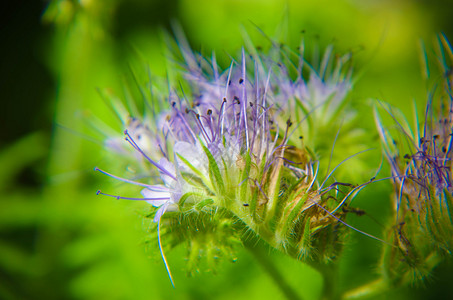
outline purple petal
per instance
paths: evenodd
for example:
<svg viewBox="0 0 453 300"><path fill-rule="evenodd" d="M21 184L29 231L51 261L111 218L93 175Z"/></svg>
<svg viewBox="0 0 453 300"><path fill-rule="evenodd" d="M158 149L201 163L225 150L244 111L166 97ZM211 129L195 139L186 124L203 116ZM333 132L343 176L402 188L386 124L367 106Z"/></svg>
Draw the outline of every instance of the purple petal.
<svg viewBox="0 0 453 300"><path fill-rule="evenodd" d="M171 187L175 181L176 175L176 173L175 166L165 158L161 158L158 163L161 168L167 172L161 172L161 178L166 186L170 186Z"/></svg>
<svg viewBox="0 0 453 300"><path fill-rule="evenodd" d="M154 206L155 207L160 207L162 206L170 200L171 195L169 191L158 191L154 191L147 188L146 188L141 191L141 194L145 197L143 198L152 199L156 199L154 200L146 200L146 202Z"/></svg>

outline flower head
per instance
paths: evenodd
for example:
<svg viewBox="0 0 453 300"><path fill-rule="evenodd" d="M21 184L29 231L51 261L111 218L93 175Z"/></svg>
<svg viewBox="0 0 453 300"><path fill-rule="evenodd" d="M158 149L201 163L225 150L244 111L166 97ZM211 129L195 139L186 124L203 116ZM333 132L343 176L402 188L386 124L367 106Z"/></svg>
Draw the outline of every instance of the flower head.
<svg viewBox="0 0 453 300"><path fill-rule="evenodd" d="M239 61L233 60L230 66L222 72L214 57L210 60L195 54L187 47L185 40L180 40L181 51L185 60L184 76L189 88L184 90L172 89L165 98L169 104L167 110L161 111L156 132L145 130L140 132L144 141L154 141L140 145L131 132L126 131L126 140L140 156L154 167L154 174L160 174L160 184L146 184L121 178L102 172L120 180L142 186L142 198L131 198L135 200L144 200L157 208L153 220L160 224L164 219L167 229L161 233L172 246L186 241L189 246L188 265L194 268L200 255L204 254L211 263L221 256L235 257L231 250L251 235L298 259L308 259L327 262L335 259L343 244L345 227L346 206L362 187L335 181L331 178L334 170L324 169L328 175L321 182L317 179L320 163L300 137L303 132L304 121L309 113L305 107L332 105L322 117L331 120L349 86L349 77L340 76L339 66L328 78L324 73L311 76L308 82L303 81L301 69L296 81L281 76L283 72L273 72L274 64L283 70L279 62L274 62L270 68L262 63L264 59L248 55L243 48ZM160 149L150 155L147 150L152 147ZM327 56L326 61L333 50L329 48Z"/></svg>
<svg viewBox="0 0 453 300"><path fill-rule="evenodd" d="M387 109L397 122L399 131L402 138L395 140L376 115L377 126L383 143L385 154L390 165L395 189L394 202L394 222L392 232L395 248L388 252L387 265L392 279L396 282L405 281L414 274L414 279L420 279L426 276L429 272L439 261L439 257L446 253L451 254L453 250L453 186L452 169L453 121L452 117L453 101L450 85L451 79L448 75L444 80L442 89L433 95L436 100L431 97L427 103L424 118L424 123L416 123L414 130L405 122L400 121L401 118L396 118L394 113ZM446 46L445 50L453 57L452 49L445 37L441 36L440 41ZM443 68L449 65L445 60L442 68L445 75L449 74Z"/></svg>

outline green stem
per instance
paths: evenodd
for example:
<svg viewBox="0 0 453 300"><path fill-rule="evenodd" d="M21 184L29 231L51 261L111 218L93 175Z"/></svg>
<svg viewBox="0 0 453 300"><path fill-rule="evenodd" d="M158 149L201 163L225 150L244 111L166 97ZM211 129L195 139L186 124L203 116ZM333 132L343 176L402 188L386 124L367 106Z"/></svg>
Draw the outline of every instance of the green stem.
<svg viewBox="0 0 453 300"><path fill-rule="evenodd" d="M273 280L286 297L287 299L292 300L303 300L286 281L283 276L269 258L267 254L262 250L260 246L256 246L246 245L246 247L254 256L263 268Z"/></svg>
<svg viewBox="0 0 453 300"><path fill-rule="evenodd" d="M342 299L357 299L367 297L369 297L380 294L388 290L388 285L385 281L385 280L381 278L376 280L359 287L347 292L343 295Z"/></svg>
<svg viewBox="0 0 453 300"><path fill-rule="evenodd" d="M338 273L338 264L334 263L325 264L316 262L311 262L307 261L306 263L316 270L322 275L323 279L323 286L322 293L320 299L325 300L335 300L340 299L337 286L338 278L337 279Z"/></svg>

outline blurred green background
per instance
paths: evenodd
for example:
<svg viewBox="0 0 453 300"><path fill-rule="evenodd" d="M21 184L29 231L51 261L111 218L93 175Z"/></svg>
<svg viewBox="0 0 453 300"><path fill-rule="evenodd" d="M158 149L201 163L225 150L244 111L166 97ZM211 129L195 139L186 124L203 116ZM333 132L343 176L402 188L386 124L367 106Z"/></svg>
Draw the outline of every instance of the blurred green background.
<svg viewBox="0 0 453 300"><path fill-rule="evenodd" d="M97 117L115 126L114 116L95 89L106 89L119 96L123 95L131 65L148 66L156 76L165 76L166 69L162 29L170 30L172 20L180 23L194 49L208 55L214 50L224 68L229 62L229 54L235 55L243 44L243 33L247 32L257 44L267 43L256 28L279 41L296 47L303 37L309 44L323 46L333 43L339 52L354 51L356 81L351 96L353 106L363 115L363 126L378 140L373 125L369 99L377 98L395 105L408 115L412 112L412 99L422 107L430 87L424 80L420 64L419 42L423 39L430 55L436 33L442 31L453 40L453 25L450 20L453 1L375 1L341 0L304 1L288 0L173 0L161 1L124 0L11 1L3 5L1 15L1 84L2 98L0 144L0 299L278 299L283 296L249 253L240 250L236 263L223 262L216 274L205 272L187 278L184 269L184 248L167 254L177 286L174 290L168 279L156 245L145 245L148 224L142 221L141 214L146 204L120 201L94 195L99 187L123 190L128 187L93 173L93 167L106 164L111 158L102 147L102 140L88 125ZM379 267L380 243L352 231L341 264L341 288L347 290L376 278ZM348 221L362 230L382 237L382 225L389 221L391 182L383 182L365 190L353 201L376 219L352 216ZM379 297L385 299L453 299L452 272L451 261L438 267L424 286L414 286L396 290ZM317 299L323 282L315 271L271 250L270 255L289 282L305 299ZM375 149L370 165L377 169L380 159L380 149Z"/></svg>

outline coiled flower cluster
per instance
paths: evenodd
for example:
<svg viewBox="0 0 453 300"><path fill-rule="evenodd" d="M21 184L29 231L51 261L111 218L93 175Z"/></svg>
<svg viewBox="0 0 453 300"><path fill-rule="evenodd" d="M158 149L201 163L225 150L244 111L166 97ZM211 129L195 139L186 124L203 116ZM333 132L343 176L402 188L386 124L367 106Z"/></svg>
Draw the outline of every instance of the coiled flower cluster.
<svg viewBox="0 0 453 300"><path fill-rule="evenodd" d="M451 255L453 248L453 184L452 172L453 118L453 96L451 88L452 79L451 70L452 48L445 36L439 36L440 51L445 54L441 60L442 79L440 88L431 95L426 107L423 123L418 123L418 118L414 129L395 115L390 108L386 108L396 121L400 138L396 139L384 127L378 115L376 115L377 125L384 147L384 151L391 168L395 192L394 197L394 217L392 229L390 235L393 240L395 247L388 250L384 257L384 268L389 278L396 284L423 279L440 261L447 254Z"/></svg>
<svg viewBox="0 0 453 300"><path fill-rule="evenodd" d="M182 73L183 83L176 87L171 87L168 95L160 99L161 110L152 109L143 119L133 115L127 120L125 135L127 142L139 160L152 166L143 180L133 180L116 176L98 168L96 170L112 177L141 187L141 197L128 198L98 191L98 193L122 199L143 200L155 207L151 216L157 224L160 248L170 248L184 242L188 245L188 271L196 270L201 256L213 265L221 256L235 260L234 248L253 239L261 240L297 259L328 263L336 258L343 245L346 226L345 219L348 201L363 187L337 181L331 176L335 172L319 162L316 145L326 143L326 138L319 139L318 144L309 141L315 136L313 127L329 129L333 143L332 125L341 120L336 119L351 85L350 79L351 69L344 66L349 60L350 54L333 58L332 48L328 48L318 71L304 62L303 53L289 53L296 58L296 64L287 64L297 72L293 80L287 67L276 54L287 58L288 51L273 47L273 55L249 54L243 48L239 61L233 60L227 70L221 71L214 56L210 59L193 53L184 39L179 38L179 47L184 60ZM106 144L109 148L130 156L131 152L125 149L118 138L108 138ZM308 81L301 75L306 68L310 71ZM320 169L326 175L319 180ZM305 141L307 136L310 148Z"/></svg>

